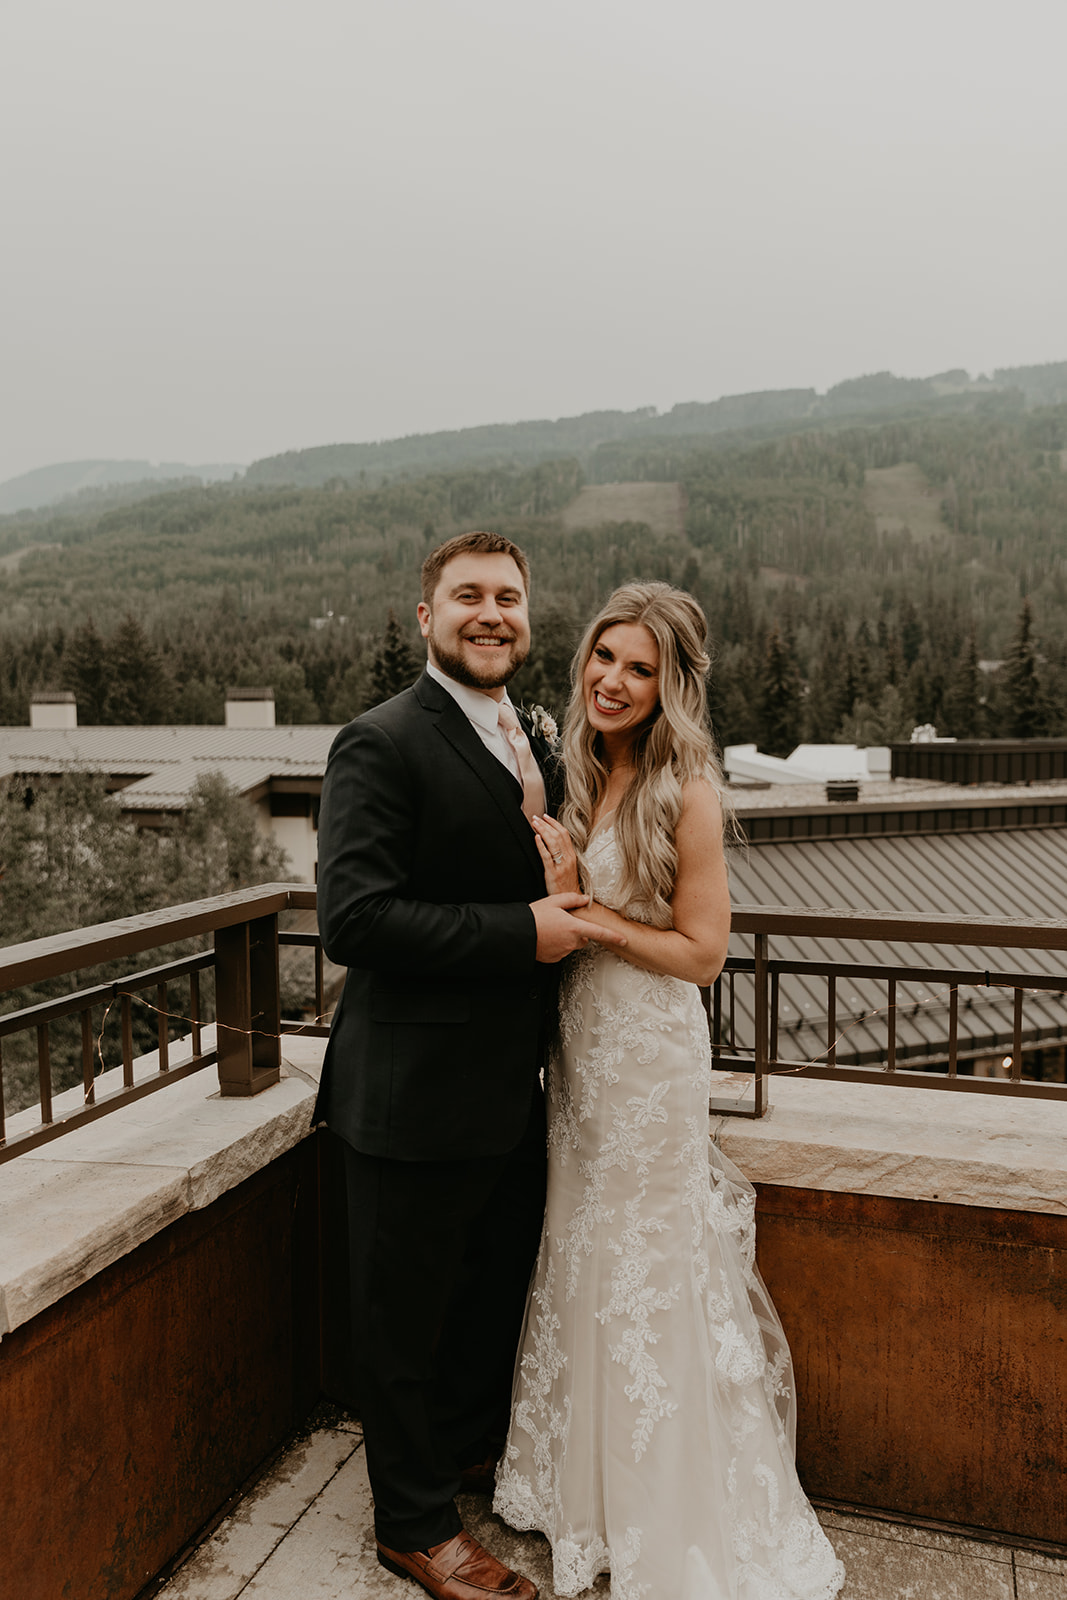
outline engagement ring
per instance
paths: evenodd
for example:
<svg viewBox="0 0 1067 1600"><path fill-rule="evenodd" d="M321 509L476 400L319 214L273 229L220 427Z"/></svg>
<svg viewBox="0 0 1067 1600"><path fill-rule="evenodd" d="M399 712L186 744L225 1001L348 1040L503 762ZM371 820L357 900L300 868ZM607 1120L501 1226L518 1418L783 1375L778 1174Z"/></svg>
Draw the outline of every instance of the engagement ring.
<svg viewBox="0 0 1067 1600"><path fill-rule="evenodd" d="M562 859L562 853L553 853L552 858L553 862L558 865Z"/></svg>

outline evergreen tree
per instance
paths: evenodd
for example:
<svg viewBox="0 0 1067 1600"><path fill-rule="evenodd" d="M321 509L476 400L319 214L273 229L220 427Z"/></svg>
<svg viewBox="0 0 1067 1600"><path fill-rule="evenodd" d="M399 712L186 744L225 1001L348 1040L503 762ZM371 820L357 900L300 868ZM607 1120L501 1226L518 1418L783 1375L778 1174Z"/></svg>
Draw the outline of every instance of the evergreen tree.
<svg viewBox="0 0 1067 1600"><path fill-rule="evenodd" d="M752 654L743 645L733 644L721 648L713 660L708 689L708 703L713 735L719 749L724 750L728 745L758 742L758 708L752 704L752 688L757 676L753 669Z"/></svg>
<svg viewBox="0 0 1067 1600"><path fill-rule="evenodd" d="M1032 637L1032 619L1029 598L1023 602L1019 615L1017 630L1007 661L1007 694L1009 717L1009 736L1019 739L1032 738L1043 732L1044 726L1041 701L1041 689L1037 674L1035 652Z"/></svg>
<svg viewBox="0 0 1067 1600"><path fill-rule="evenodd" d="M916 662L923 639L924 631L918 618L914 604L910 600L906 600L900 609L900 640L905 665L910 667Z"/></svg>
<svg viewBox="0 0 1067 1600"><path fill-rule="evenodd" d="M939 687L932 672L927 650L923 650L910 667L905 685L904 702L913 726L928 724L939 725L937 720L940 714L940 698Z"/></svg>
<svg viewBox="0 0 1067 1600"><path fill-rule="evenodd" d="M956 667L951 676L943 700L944 733L955 738L966 739L979 737L982 731L981 676L978 664L976 638L973 627L966 640Z"/></svg>
<svg viewBox="0 0 1067 1600"><path fill-rule="evenodd" d="M760 689L761 744L765 753L785 757L794 749L800 738L801 681L798 670L790 649L775 626L770 633L765 650Z"/></svg>
<svg viewBox="0 0 1067 1600"><path fill-rule="evenodd" d="M390 607L385 633L372 665L370 692L367 706L373 706L396 695L411 684L419 674L420 664L401 628L394 610Z"/></svg>
<svg viewBox="0 0 1067 1600"><path fill-rule="evenodd" d="M111 681L104 721L116 725L157 724L168 720L170 714L171 684L160 653L132 613L127 613L111 637L108 651Z"/></svg>
<svg viewBox="0 0 1067 1600"><path fill-rule="evenodd" d="M105 722L112 684L113 668L108 643L100 636L91 614L70 636L63 656L62 671L64 686L75 694L79 722L83 725L98 725Z"/></svg>

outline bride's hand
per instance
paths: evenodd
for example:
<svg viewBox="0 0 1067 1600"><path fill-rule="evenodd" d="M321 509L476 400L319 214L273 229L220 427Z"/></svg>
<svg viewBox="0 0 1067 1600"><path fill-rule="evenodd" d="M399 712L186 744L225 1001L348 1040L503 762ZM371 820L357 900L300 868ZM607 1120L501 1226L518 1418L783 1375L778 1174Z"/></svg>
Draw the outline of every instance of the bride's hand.
<svg viewBox="0 0 1067 1600"><path fill-rule="evenodd" d="M544 865L546 885L549 894L581 892L579 880L577 859L570 835L560 823L546 816L532 818L532 822L538 850Z"/></svg>

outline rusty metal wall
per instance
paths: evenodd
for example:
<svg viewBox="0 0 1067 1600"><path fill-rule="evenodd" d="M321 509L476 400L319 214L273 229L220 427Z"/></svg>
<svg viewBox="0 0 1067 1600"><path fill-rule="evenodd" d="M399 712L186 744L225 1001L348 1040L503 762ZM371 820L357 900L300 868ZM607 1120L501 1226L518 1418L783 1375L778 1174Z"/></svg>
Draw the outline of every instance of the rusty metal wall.
<svg viewBox="0 0 1067 1600"><path fill-rule="evenodd" d="M345 1399L343 1290L333 1160L310 1140L202 1213L186 1218L0 1343L0 1541L3 1594L22 1600L130 1600L262 1464L308 1412L323 1387ZM808 1492L827 1499L1057 1542L1067 1542L1067 1218L763 1186L758 1205L758 1259L791 1340L799 1395L798 1464ZM320 1228L329 1268L320 1272Z"/></svg>
<svg viewBox="0 0 1067 1600"><path fill-rule="evenodd" d="M0 1569L0 1591L16 1600L129 1600L170 1560L304 1418L320 1391L316 1141L311 1139L207 1208L183 1219L0 1342Z"/></svg>
<svg viewBox="0 0 1067 1600"><path fill-rule="evenodd" d="M798 1467L807 1492L818 1497L1061 1543L1067 1542L1067 1217L760 1185L757 1212L758 1262L784 1323L794 1356L799 1400Z"/></svg>

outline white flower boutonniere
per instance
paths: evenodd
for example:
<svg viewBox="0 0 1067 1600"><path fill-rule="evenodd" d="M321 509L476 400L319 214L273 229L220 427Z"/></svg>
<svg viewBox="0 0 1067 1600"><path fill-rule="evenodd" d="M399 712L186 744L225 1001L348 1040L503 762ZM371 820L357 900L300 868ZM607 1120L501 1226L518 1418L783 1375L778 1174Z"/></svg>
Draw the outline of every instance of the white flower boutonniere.
<svg viewBox="0 0 1067 1600"><path fill-rule="evenodd" d="M550 744L554 744L558 741L559 732L556 720L544 707L538 704L529 709L527 713L530 721L530 731L533 736L540 738Z"/></svg>

